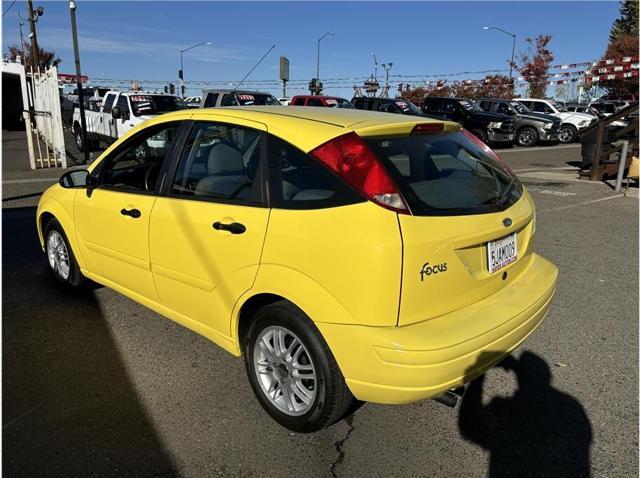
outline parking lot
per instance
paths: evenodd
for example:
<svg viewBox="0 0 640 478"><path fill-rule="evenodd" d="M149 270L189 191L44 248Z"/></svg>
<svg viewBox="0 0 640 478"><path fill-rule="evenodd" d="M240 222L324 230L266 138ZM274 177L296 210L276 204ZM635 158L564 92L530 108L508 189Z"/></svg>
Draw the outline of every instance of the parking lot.
<svg viewBox="0 0 640 478"><path fill-rule="evenodd" d="M536 202L538 214L535 249L560 267L558 290L547 319L515 355L518 365L511 371L491 369L481 389L475 389L454 410L431 400L404 406L365 405L352 416L323 431L309 435L297 434L280 427L260 408L245 377L244 364L201 337L104 287L78 295L59 288L51 277L37 242L34 218L39 193L56 180L57 171L24 171L24 140L19 133L4 133L3 138L3 415L3 465L6 476L243 476L295 474L330 476L511 476L518 473L533 476L550 476L549 469L562 470L562 476L624 476L637 474L638 372L638 198L614 192L609 185L575 180L575 165L580 156L580 145L498 150L500 154L530 190Z"/></svg>

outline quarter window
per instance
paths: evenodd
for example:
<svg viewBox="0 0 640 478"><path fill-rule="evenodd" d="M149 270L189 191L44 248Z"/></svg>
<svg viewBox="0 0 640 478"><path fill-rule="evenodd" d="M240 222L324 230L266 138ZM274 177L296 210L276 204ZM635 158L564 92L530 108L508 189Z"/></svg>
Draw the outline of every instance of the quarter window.
<svg viewBox="0 0 640 478"><path fill-rule="evenodd" d="M207 122L195 124L191 131L180 160L171 191L175 195L200 199L220 200L224 202L261 203L260 162L263 132L232 124Z"/></svg>
<svg viewBox="0 0 640 478"><path fill-rule="evenodd" d="M100 185L115 189L137 192L150 191L155 191L158 177L164 161L168 157L171 147L179 134L180 124L173 123L169 126L164 125L146 130L127 142L122 149L116 150L113 156L106 158L101 168Z"/></svg>
<svg viewBox="0 0 640 478"><path fill-rule="evenodd" d="M270 196L273 207L287 209L313 209L345 205L365 201L352 191L326 168L300 150L279 138L269 135L268 143L271 192Z"/></svg>

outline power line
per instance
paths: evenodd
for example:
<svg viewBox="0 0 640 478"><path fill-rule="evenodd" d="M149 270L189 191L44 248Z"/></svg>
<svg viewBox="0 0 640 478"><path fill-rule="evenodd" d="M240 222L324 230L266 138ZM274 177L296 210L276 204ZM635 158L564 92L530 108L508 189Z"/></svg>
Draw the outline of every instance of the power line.
<svg viewBox="0 0 640 478"><path fill-rule="evenodd" d="M2 15L4 17L13 6L16 2L16 0L13 0L10 5L6 8Z"/></svg>

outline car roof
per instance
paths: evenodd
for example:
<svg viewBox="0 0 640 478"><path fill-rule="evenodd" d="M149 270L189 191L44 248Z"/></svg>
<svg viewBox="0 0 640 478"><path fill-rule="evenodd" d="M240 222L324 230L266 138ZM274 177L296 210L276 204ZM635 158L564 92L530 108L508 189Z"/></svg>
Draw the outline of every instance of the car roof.
<svg viewBox="0 0 640 478"><path fill-rule="evenodd" d="M222 89L207 89L202 91L204 94L213 93L226 93L247 94L266 95L273 96L269 93L257 91L249 90Z"/></svg>
<svg viewBox="0 0 640 478"><path fill-rule="evenodd" d="M453 122L433 118L401 115L355 109L325 108L312 108L300 106L237 106L239 107L205 108L188 111L192 120L212 120L223 121L224 117L243 123L261 124L271 132L306 152L335 137L353 131L362 136L409 134L417 123L443 123L446 131L456 131L461 127ZM160 116L162 122L185 116L185 109Z"/></svg>
<svg viewBox="0 0 640 478"><path fill-rule="evenodd" d="M330 99L344 99L344 98L336 96L316 95L295 95L295 96L291 98L303 98Z"/></svg>

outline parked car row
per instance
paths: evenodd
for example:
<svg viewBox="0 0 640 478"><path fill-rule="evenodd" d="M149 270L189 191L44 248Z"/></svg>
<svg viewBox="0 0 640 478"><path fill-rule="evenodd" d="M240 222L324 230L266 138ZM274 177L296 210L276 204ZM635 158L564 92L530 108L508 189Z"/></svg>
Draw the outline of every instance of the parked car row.
<svg viewBox="0 0 640 478"><path fill-rule="evenodd" d="M78 107L73 111L72 126L78 148L82 151L86 148L90 150L99 148L101 143L109 144L133 127L152 116L179 109L262 105L260 106L283 105L302 107L326 107L356 109L450 120L459 123L466 129L487 144L508 146L514 143L523 147L530 147L543 143L570 143L576 141L581 132L608 114L610 109L619 107L612 102L602 103L597 106L567 105L546 99L526 98L505 99L495 98L483 98L476 101L463 98L437 97L427 97L418 105L401 98L355 97L350 101L341 97L317 95L298 95L291 98L285 97L279 99L268 93L256 91L229 89L210 89L203 91L202 96L194 96L183 99L168 94L133 91L127 92L107 91L102 98L94 98L86 103L86 136L82 134Z"/></svg>
<svg viewBox="0 0 640 478"><path fill-rule="evenodd" d="M514 143L520 146L529 147L542 143L552 143L556 142L569 143L576 141L580 132L599 120L595 116L585 113L569 112L561 105L551 100L527 98L506 99L486 98L475 101L463 98L435 97L426 97L419 106L406 99L367 97L355 97L350 101L341 97L314 95L300 95L289 98L277 99L268 93L228 90L206 90L200 107L210 107L248 105L276 105L349 108L452 120L458 122L484 142L496 145L510 145Z"/></svg>

